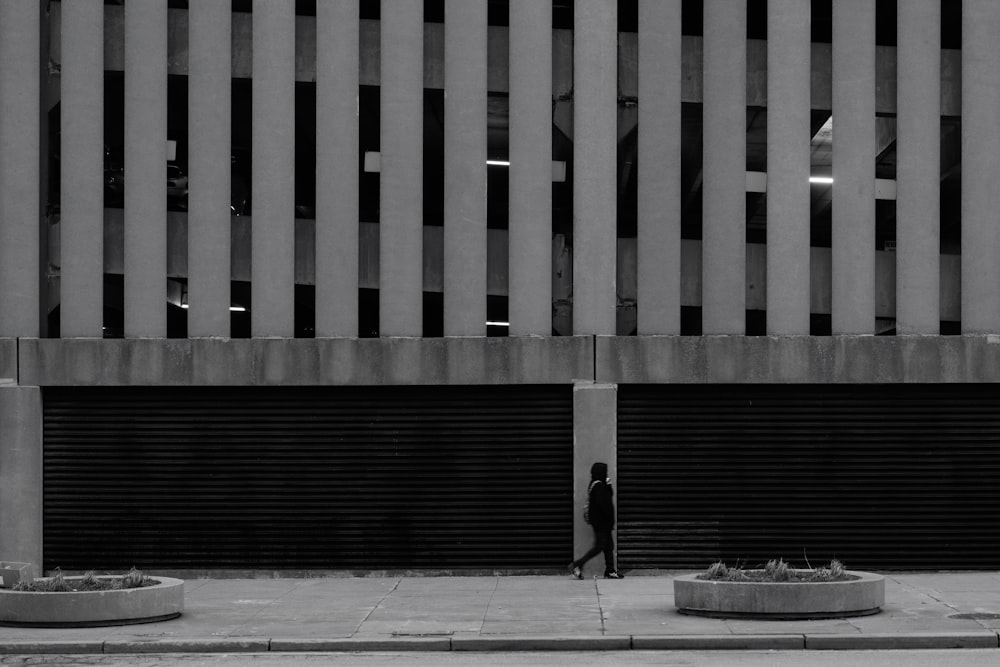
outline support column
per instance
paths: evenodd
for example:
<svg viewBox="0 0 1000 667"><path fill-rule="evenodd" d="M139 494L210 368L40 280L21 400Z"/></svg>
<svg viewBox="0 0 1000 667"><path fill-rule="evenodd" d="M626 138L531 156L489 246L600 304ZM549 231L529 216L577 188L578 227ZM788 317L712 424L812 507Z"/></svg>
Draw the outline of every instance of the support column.
<svg viewBox="0 0 1000 667"><path fill-rule="evenodd" d="M896 329L898 334L938 334L940 330L940 118L941 9L939 0L898 0L897 5L897 121L896 273Z"/></svg>
<svg viewBox="0 0 1000 667"><path fill-rule="evenodd" d="M638 111L638 195L637 286L637 326L639 334L680 334L681 252L680 220L681 216L681 72L682 50L680 0L639 0L638 67L639 104Z"/></svg>
<svg viewBox="0 0 1000 667"><path fill-rule="evenodd" d="M1000 49L996 49L996 37L1000 32L1000 4L992 0L964 0L962 7L962 178L961 207L962 215L961 304L962 332L968 334L1000 332L1000 298L997 287L1000 282L1000 226L997 222L997 213L1000 209L1000 189L996 182L996 160L1000 152L1000 57Z"/></svg>
<svg viewBox="0 0 1000 667"><path fill-rule="evenodd" d="M810 155L811 8L809 3L798 0L768 0L767 79L767 333L773 335L808 335L810 331Z"/></svg>
<svg viewBox="0 0 1000 667"><path fill-rule="evenodd" d="M449 336L485 336L487 313L486 303L487 279L486 165L487 153L487 0L445 0L444 183L444 270L443 279L444 335Z"/></svg>
<svg viewBox="0 0 1000 667"><path fill-rule="evenodd" d="M379 238L380 256L379 330L381 336L422 336L423 238L423 0L382 0L381 29L380 145L381 157Z"/></svg>
<svg viewBox="0 0 1000 667"><path fill-rule="evenodd" d="M549 336L552 332L552 190L551 166L552 154L552 13L550 5L532 0L511 0L509 22L509 212L509 297L508 310L511 336L538 335Z"/></svg>
<svg viewBox="0 0 1000 667"><path fill-rule="evenodd" d="M316 264L315 329L317 337L358 337L359 239L359 2L352 0L348 2L317 2L316 159Z"/></svg>
<svg viewBox="0 0 1000 667"><path fill-rule="evenodd" d="M708 334L741 334L745 333L746 188L746 0L705 0L704 6L703 201L703 280L702 299L703 333Z"/></svg>
<svg viewBox="0 0 1000 667"><path fill-rule="evenodd" d="M43 478L42 415L40 387L0 386L0 560L29 562L35 565L35 574L40 576L42 565Z"/></svg>
<svg viewBox="0 0 1000 667"><path fill-rule="evenodd" d="M608 473L613 482L617 482L617 385L580 382L575 385L573 391L574 449L573 472L574 522L573 559L577 558L584 554L594 543L593 529L583 520L583 509L586 503L590 479L590 470L593 462L605 462L608 466ZM603 575L604 569L603 556L597 556L584 566L584 576ZM617 531L614 531L617 564Z"/></svg>
<svg viewBox="0 0 1000 667"><path fill-rule="evenodd" d="M873 334L875 327L875 98L875 0L840 0L833 4L832 84L833 130L832 277L832 334Z"/></svg>
<svg viewBox="0 0 1000 667"><path fill-rule="evenodd" d="M39 158L40 120L40 12L36 2L2 2L0 6L0 148L2 155L0 162L0 336L39 336L39 228L41 224L39 206L40 163Z"/></svg>
<svg viewBox="0 0 1000 667"><path fill-rule="evenodd" d="M189 121L188 126L189 146L188 281L188 337L212 336L229 337L230 330L231 190L231 0L204 0L191 4L189 12Z"/></svg>
<svg viewBox="0 0 1000 667"><path fill-rule="evenodd" d="M573 269L573 333L578 334L614 335L616 331L617 149L617 5L615 0L577 0L574 11L574 84Z"/></svg>
<svg viewBox="0 0 1000 667"><path fill-rule="evenodd" d="M60 77L61 94L60 136L60 247L67 250L60 255L60 337L103 337L103 221L104 101L103 0L80 0L62 4L61 37L62 59Z"/></svg>
<svg viewBox="0 0 1000 667"><path fill-rule="evenodd" d="M125 70L124 79L125 137L124 248L124 327L126 337L166 337L167 228L166 221L167 63L167 0L130 0L125 6Z"/></svg>
<svg viewBox="0 0 1000 667"><path fill-rule="evenodd" d="M252 169L252 224L251 332L254 337L294 337L294 251L295 247L294 212L295 86L295 3L253 0Z"/></svg>

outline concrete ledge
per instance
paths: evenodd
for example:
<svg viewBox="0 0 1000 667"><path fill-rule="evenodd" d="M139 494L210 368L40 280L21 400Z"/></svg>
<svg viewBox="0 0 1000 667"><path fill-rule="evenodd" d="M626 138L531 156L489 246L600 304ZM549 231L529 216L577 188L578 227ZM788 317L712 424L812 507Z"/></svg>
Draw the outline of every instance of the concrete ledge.
<svg viewBox="0 0 1000 667"><path fill-rule="evenodd" d="M1000 335L925 336L845 336L598 336L596 340L596 381L618 383L911 383L1000 382Z"/></svg>
<svg viewBox="0 0 1000 667"><path fill-rule="evenodd" d="M270 652L294 652L383 651L451 651L451 637L392 637L390 638L351 638L317 639L310 638L294 639L272 639L270 643Z"/></svg>
<svg viewBox="0 0 1000 667"><path fill-rule="evenodd" d="M710 580L700 579L700 574L684 575L673 579L674 603L680 613L721 618L815 619L859 616L877 613L885 602L885 585L883 576L865 572L847 571L856 578L845 581L819 582L765 582Z"/></svg>
<svg viewBox="0 0 1000 667"><path fill-rule="evenodd" d="M853 635L839 635L805 634L805 648L813 650L868 650L891 649L934 649L957 648L998 648L998 637L996 633L985 630L981 632L955 632L902 634L894 633L869 633Z"/></svg>
<svg viewBox="0 0 1000 667"><path fill-rule="evenodd" d="M627 650L631 648L631 638L627 636L546 636L518 635L520 636L472 637L454 637L451 643L452 650L459 651L533 651L566 650L572 651L583 650Z"/></svg>
<svg viewBox="0 0 1000 667"><path fill-rule="evenodd" d="M544 384L560 384L593 378L593 336L488 338L480 337L356 339L352 338L303 339L21 339L19 356L21 383L42 386L242 386Z"/></svg>
<svg viewBox="0 0 1000 667"><path fill-rule="evenodd" d="M41 641L16 641L0 642L0 654L83 654L102 653L104 648L104 641L91 641L53 640Z"/></svg>
<svg viewBox="0 0 1000 667"><path fill-rule="evenodd" d="M113 640L104 642L104 653L197 653L268 652L270 640L266 638L240 639L228 639L204 638L202 639L171 639L131 640Z"/></svg>
<svg viewBox="0 0 1000 667"><path fill-rule="evenodd" d="M0 589L0 624L35 627L89 627L121 625L157 621L176 617L183 611L184 593L184 582L179 579L156 576L160 583L154 586L126 589L71 592L29 592ZM68 581L80 577L67 577Z"/></svg>
<svg viewBox="0 0 1000 667"><path fill-rule="evenodd" d="M677 635L655 636L633 636L632 641L632 648L636 650L801 650L806 648L804 636L800 634L752 635L727 635Z"/></svg>

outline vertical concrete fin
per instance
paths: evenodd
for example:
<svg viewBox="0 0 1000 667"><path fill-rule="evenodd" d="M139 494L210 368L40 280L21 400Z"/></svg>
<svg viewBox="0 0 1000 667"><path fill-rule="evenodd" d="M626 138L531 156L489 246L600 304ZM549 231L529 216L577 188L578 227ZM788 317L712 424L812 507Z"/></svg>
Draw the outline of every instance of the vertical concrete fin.
<svg viewBox="0 0 1000 667"><path fill-rule="evenodd" d="M318 337L338 336L355 337L359 335L358 313L359 261L359 69L360 47L358 2L319 2L317 6L316 145L316 204L315 259L316 263L315 332Z"/></svg>
<svg viewBox="0 0 1000 667"><path fill-rule="evenodd" d="M166 337L167 255L166 179L167 155L167 0L131 0L125 6L125 74L124 78L125 142L124 166L127 182L124 192L124 335L131 337Z"/></svg>
<svg viewBox="0 0 1000 667"><path fill-rule="evenodd" d="M251 331L254 337L294 337L294 290L295 230L294 226L295 62L295 3L253 0L252 174L253 202L252 230Z"/></svg>
<svg viewBox="0 0 1000 667"><path fill-rule="evenodd" d="M639 334L679 334L681 305L681 205L680 194L681 172L681 89L682 73L681 0L639 0L638 67L639 104L638 113L638 155L637 326Z"/></svg>

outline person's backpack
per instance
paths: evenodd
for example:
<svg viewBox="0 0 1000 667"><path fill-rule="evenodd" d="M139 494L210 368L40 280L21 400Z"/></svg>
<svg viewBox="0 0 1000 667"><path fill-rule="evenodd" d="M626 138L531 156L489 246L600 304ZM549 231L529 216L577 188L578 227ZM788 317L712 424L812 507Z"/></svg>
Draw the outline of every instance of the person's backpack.
<svg viewBox="0 0 1000 667"><path fill-rule="evenodd" d="M593 489L596 484L599 483L599 480L593 480L590 485L588 489L588 494L584 509L583 516L584 519L587 524L591 523L589 512L590 498Z"/></svg>

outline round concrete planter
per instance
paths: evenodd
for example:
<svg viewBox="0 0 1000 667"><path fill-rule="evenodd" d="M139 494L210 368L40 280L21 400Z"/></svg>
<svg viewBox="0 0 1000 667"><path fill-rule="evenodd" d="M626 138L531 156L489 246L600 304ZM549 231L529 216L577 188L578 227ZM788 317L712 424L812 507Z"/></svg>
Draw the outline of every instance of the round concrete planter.
<svg viewBox="0 0 1000 667"><path fill-rule="evenodd" d="M884 577L870 573L853 571L847 573L857 578L848 581L828 582L739 582L702 580L696 575L686 575L674 579L675 605L680 613L721 618L753 618L787 620L847 617L868 615L878 613L884 604Z"/></svg>
<svg viewBox="0 0 1000 667"><path fill-rule="evenodd" d="M36 627L92 627L154 622L176 618L183 610L183 580L156 576L151 578L161 582L153 586L129 589L75 592L25 592L0 589L0 625ZM80 577L67 577L68 581Z"/></svg>

